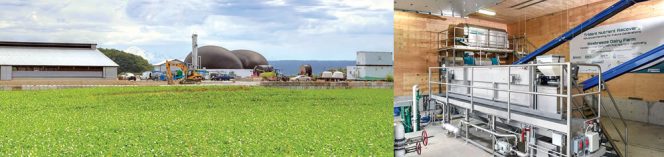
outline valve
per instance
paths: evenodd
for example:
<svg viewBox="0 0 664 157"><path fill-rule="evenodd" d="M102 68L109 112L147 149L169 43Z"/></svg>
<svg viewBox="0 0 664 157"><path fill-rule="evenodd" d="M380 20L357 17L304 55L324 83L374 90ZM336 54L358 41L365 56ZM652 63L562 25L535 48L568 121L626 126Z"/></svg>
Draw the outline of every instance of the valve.
<svg viewBox="0 0 664 157"><path fill-rule="evenodd" d="M424 129L422 132L422 136L423 140L422 142L424 146L427 146L428 142L428 137L429 139L428 134Z"/></svg>

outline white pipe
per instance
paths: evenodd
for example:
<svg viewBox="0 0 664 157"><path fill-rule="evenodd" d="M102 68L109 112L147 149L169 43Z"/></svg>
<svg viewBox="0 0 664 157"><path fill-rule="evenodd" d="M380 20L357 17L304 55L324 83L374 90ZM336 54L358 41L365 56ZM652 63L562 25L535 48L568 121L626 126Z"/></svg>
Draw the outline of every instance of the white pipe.
<svg viewBox="0 0 664 157"><path fill-rule="evenodd" d="M404 157L406 153L405 147L406 143L405 132L404 127L401 121L396 121L394 124L394 135L395 143L394 156L397 157Z"/></svg>
<svg viewBox="0 0 664 157"><path fill-rule="evenodd" d="M516 135L510 134L500 134L498 133L476 125L472 124L467 121L461 120L460 122L465 124L468 125L472 126L476 128L494 135L494 136L501 137L513 137L514 139L514 145L516 146L518 141L518 137ZM513 149L511 150L516 153L519 156L524 157L528 155L528 153L521 152L517 150ZM465 131L468 132L468 130Z"/></svg>
<svg viewBox="0 0 664 157"><path fill-rule="evenodd" d="M418 131L416 130L417 128L418 122L416 121L417 119L417 112L419 112L418 107L417 109L418 105L417 96L419 89L418 85L414 85L412 88L412 106L411 111L412 119L411 121L413 132Z"/></svg>
<svg viewBox="0 0 664 157"><path fill-rule="evenodd" d="M468 122L468 121L461 120L460 122L465 124L468 125L472 126L476 128L489 133L495 135L493 136L502 137L510 137L514 138L514 144L516 145L518 141L518 139L517 135L509 134L500 134L495 132L482 127L476 125Z"/></svg>
<svg viewBox="0 0 664 157"><path fill-rule="evenodd" d="M513 149L512 150L513 152L517 154L517 156L522 157L527 157L528 155L528 153L521 152L517 150Z"/></svg>
<svg viewBox="0 0 664 157"><path fill-rule="evenodd" d="M446 123L445 123L442 125L443 129L444 129L448 131L453 133L455 136L458 135L459 131L460 132L459 128L453 125L454 124Z"/></svg>

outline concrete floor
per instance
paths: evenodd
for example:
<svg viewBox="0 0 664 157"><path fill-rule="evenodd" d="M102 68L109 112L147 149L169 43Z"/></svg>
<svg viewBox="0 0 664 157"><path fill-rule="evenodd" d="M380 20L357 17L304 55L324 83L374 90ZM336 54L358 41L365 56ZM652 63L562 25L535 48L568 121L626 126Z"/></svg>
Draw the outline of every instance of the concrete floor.
<svg viewBox="0 0 664 157"><path fill-rule="evenodd" d="M657 125L634 121L630 121L626 121L628 128L628 150L627 155L631 157L660 157L664 156L664 126ZM619 150L624 153L624 146L612 124L610 123L608 118L602 118L602 122L605 126L610 135L614 140ZM621 122L616 119L614 121L624 136L624 128Z"/></svg>

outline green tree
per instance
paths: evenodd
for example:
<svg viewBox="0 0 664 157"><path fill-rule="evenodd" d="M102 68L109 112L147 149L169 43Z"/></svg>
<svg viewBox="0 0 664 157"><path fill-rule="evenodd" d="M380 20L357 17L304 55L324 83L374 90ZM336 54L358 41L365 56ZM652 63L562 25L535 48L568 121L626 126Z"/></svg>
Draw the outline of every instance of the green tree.
<svg viewBox="0 0 664 157"><path fill-rule="evenodd" d="M118 72L119 73L131 72L132 73L140 73L146 71L152 70L153 67L148 62L148 61L141 57L137 55L131 54L120 50L114 49L98 48L99 52L100 51L112 60L119 65Z"/></svg>

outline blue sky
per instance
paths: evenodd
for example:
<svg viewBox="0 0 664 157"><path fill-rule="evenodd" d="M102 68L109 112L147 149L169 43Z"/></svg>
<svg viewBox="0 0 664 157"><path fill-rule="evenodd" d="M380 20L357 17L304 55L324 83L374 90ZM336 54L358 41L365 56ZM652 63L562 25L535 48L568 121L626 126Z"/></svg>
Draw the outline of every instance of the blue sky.
<svg viewBox="0 0 664 157"><path fill-rule="evenodd" d="M393 51L393 0L189 0L185 1L169 0L1 0L0 8L0 40L9 41L72 42L98 43L100 47L121 49L143 56L152 63L158 62L168 58L184 58L191 49L191 33L199 33L199 46L210 45L218 45L230 50L241 49L253 50L263 54L269 60L354 60L356 51Z"/></svg>

